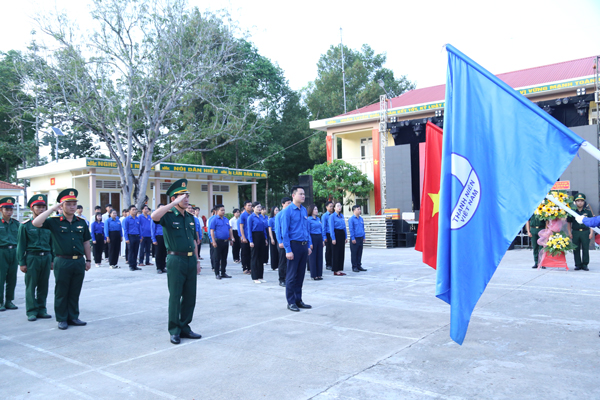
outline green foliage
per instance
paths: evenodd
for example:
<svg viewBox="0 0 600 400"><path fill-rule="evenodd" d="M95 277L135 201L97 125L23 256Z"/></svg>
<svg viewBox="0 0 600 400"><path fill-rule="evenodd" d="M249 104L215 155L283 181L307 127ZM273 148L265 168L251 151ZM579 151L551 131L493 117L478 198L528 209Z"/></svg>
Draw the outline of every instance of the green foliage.
<svg viewBox="0 0 600 400"><path fill-rule="evenodd" d="M346 87L347 110L350 111L379 101L379 96L385 93L378 83L379 78L383 80L385 88L391 97L396 97L404 92L415 88L415 84L411 82L404 76L396 78L392 70L383 67L386 61L386 54L375 54L374 50L365 43L359 51L344 47L344 56ZM321 119L333 117L344 113L344 106L342 80L341 47L332 45L327 52L321 56L317 64L318 68L318 77L304 89L305 101L311 113L313 119Z"/></svg>
<svg viewBox="0 0 600 400"><path fill-rule="evenodd" d="M354 200L347 195L353 195L359 197L367 197L374 188L373 183L368 180L367 176L354 166L342 160L335 160L330 163L325 163L317 165L312 169L307 170L302 174L313 175L313 189L315 200L315 204L322 204L329 199L341 202L345 205L352 204Z"/></svg>

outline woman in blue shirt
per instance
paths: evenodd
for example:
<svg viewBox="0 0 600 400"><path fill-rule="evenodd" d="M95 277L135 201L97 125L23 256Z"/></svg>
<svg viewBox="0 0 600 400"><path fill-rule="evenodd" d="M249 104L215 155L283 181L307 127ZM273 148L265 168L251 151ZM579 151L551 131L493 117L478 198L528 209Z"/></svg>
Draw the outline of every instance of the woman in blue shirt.
<svg viewBox="0 0 600 400"><path fill-rule="evenodd" d="M104 232L104 224L102 221L102 214L96 213L94 221L91 226L91 233L93 244L93 253L95 265L96 267L100 267L100 264L102 260L102 255L104 248L105 239Z"/></svg>
<svg viewBox="0 0 600 400"><path fill-rule="evenodd" d="M112 210L109 217L104 224L104 232L106 241L109 245L109 265L112 270L118 268L118 260L121 249L121 243L123 239L122 223L116 210Z"/></svg>
<svg viewBox="0 0 600 400"><path fill-rule="evenodd" d="M268 239L270 243L270 250L271 266L273 271L277 270L279 261L278 250L278 245L275 232L275 217L279 211L279 207L273 207L271 210L270 217L268 221Z"/></svg>
<svg viewBox="0 0 600 400"><path fill-rule="evenodd" d="M260 203L256 202L251 205L255 208L253 214L249 216L247 222L249 235L248 239L250 243L251 251L251 274L252 278L255 283L264 283L264 272L263 253L268 251L268 245L266 232L267 228L261 215L262 208Z"/></svg>
<svg viewBox="0 0 600 400"><path fill-rule="evenodd" d="M270 243L269 240L269 220L268 211L266 207L262 209L262 211L261 216L263 220L263 223L266 229L266 238L268 243ZM269 258L269 244L267 244L267 246L264 252L263 253L263 262L264 264L268 264Z"/></svg>
<svg viewBox="0 0 600 400"><path fill-rule="evenodd" d="M332 240L332 270L336 276L342 276L347 275L343 272L345 253L345 245L347 241L346 226L344 216L342 213L342 206L339 202L335 204L335 211L329 218L329 230Z"/></svg>
<svg viewBox="0 0 600 400"><path fill-rule="evenodd" d="M318 216L318 207L314 205L308 206L308 228L312 241L312 253L308 256L308 261L311 277L314 280L322 280L323 262L323 247L324 243L323 238L323 230L321 222Z"/></svg>

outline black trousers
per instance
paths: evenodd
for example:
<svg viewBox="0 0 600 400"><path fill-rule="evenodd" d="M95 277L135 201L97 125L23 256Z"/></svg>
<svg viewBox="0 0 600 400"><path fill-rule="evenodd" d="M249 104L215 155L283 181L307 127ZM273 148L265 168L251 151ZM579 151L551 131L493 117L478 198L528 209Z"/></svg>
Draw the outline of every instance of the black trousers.
<svg viewBox="0 0 600 400"><path fill-rule="evenodd" d="M267 237L264 239L266 239L268 244L266 245L264 250L263 253L263 257L262 259L263 263L263 267L264 269L264 264L268 264L269 260L269 252L270 242L270 238L267 232ZM268 230L267 231L268 233Z"/></svg>
<svg viewBox="0 0 600 400"><path fill-rule="evenodd" d="M244 271L252 269L251 268L251 250L250 246L248 241L248 243L241 243L241 260L242 266Z"/></svg>
<svg viewBox="0 0 600 400"><path fill-rule="evenodd" d="M332 266L332 249L331 236L328 232L326 235L327 238L325 252L325 260L326 266Z"/></svg>
<svg viewBox="0 0 600 400"><path fill-rule="evenodd" d="M108 259L109 257L109 253L110 245L108 244L104 244L103 249L103 251L105 256L104 258ZM107 223L106 221L105 223Z"/></svg>
<svg viewBox="0 0 600 400"><path fill-rule="evenodd" d="M129 248L129 244L127 243L125 243L125 261L128 262Z"/></svg>
<svg viewBox="0 0 600 400"><path fill-rule="evenodd" d="M356 244L350 243L351 260L352 268L362 267L362 261L363 245L364 237L355 237Z"/></svg>
<svg viewBox="0 0 600 400"><path fill-rule="evenodd" d="M217 247L215 248L211 245L213 252L215 275L220 275L222 276L226 274L226 270L228 253L229 247L228 240L220 239L216 239Z"/></svg>
<svg viewBox="0 0 600 400"><path fill-rule="evenodd" d="M276 270L278 268L279 264L278 243L276 239L273 240L275 240L275 244L271 243L270 239L269 242L270 256L271 262L271 266L272 270Z"/></svg>
<svg viewBox="0 0 600 400"><path fill-rule="evenodd" d="M121 240L122 238L121 231L110 231L109 234L110 243L111 245L109 251L109 265L114 266L118 265L118 258L120 253L121 245Z"/></svg>
<svg viewBox="0 0 600 400"><path fill-rule="evenodd" d="M232 252L233 260L236 261L240 261L240 254L241 244L240 237L237 230L232 230L233 234L233 236L235 240L232 246Z"/></svg>
<svg viewBox="0 0 600 400"><path fill-rule="evenodd" d="M145 237L140 241L139 248L139 264L149 264L150 260L151 244L152 244L151 239L150 237ZM144 263L144 259L145 257L145 261Z"/></svg>
<svg viewBox="0 0 600 400"><path fill-rule="evenodd" d="M104 251L104 235L100 233L96 233L94 239L96 242L94 245L93 251L94 261L96 264L100 264L102 260L102 254Z"/></svg>
<svg viewBox="0 0 600 400"><path fill-rule="evenodd" d="M129 248L128 257L127 259L129 264L129 268L132 269L137 267L137 257L139 249L140 241L140 235L128 235L129 241Z"/></svg>
<svg viewBox="0 0 600 400"><path fill-rule="evenodd" d="M339 271L343 271L344 267L345 251L345 231L340 229L334 229L336 243L334 246L332 243L332 271L336 272Z"/></svg>
<svg viewBox="0 0 600 400"><path fill-rule="evenodd" d="M310 272L311 277L314 278L322 276L323 270L323 245L322 234L311 234L311 238L313 247L312 253L308 256L308 260Z"/></svg>
<svg viewBox="0 0 600 400"><path fill-rule="evenodd" d="M279 281L282 282L286 282L287 270L287 263L288 261L286 257L286 252L285 248L280 248L278 243L278 251L279 267L278 265Z"/></svg>
<svg viewBox="0 0 600 400"><path fill-rule="evenodd" d="M156 247L155 259L157 270L165 270L166 264L167 250L164 243L164 239L163 235L156 235L157 244Z"/></svg>
<svg viewBox="0 0 600 400"><path fill-rule="evenodd" d="M212 270L213 269L216 273L217 271L215 264L215 249L213 245L212 244L212 237L209 249L209 256Z"/></svg>
<svg viewBox="0 0 600 400"><path fill-rule="evenodd" d="M264 279L264 253L266 252L267 248L265 244L265 237L262 231L251 232L254 246L251 249L251 275L253 280Z"/></svg>
<svg viewBox="0 0 600 400"><path fill-rule="evenodd" d="M291 241L290 246L295 259L291 260L288 260L287 274L286 279L286 296L288 305L297 304L302 301L302 288L306 270L305 270L308 254L308 245L306 244L302 245L301 242Z"/></svg>
<svg viewBox="0 0 600 400"><path fill-rule="evenodd" d="M201 248L203 236L202 232L200 232L198 233L199 239L199 243L197 247L198 247L197 252L198 250L198 257L200 257L201 252Z"/></svg>

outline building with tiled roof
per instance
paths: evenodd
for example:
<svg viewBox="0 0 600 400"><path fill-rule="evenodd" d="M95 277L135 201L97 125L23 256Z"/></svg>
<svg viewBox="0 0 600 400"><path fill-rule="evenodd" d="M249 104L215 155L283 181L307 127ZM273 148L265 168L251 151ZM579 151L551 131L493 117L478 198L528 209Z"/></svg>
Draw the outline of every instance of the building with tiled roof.
<svg viewBox="0 0 600 400"><path fill-rule="evenodd" d="M327 132L327 160L342 159L356 166L373 181L375 189L367 199L355 199L356 204L362 205L364 214L381 214L384 203L386 208L400 208L401 212L419 211L423 165L420 161L424 150L424 127L427 120L443 127L443 116L445 92L445 84L430 87L415 89L387 101L388 132L384 138L380 136L379 128L381 104L376 103L330 118L310 122L311 129ZM578 59L496 75L502 80L593 144L599 143L595 128L590 126L598 123L594 92L596 88L597 56ZM587 196L597 214L598 202L598 164L566 169L565 177L571 179L573 191L573 184L579 185L579 191L593 193ZM385 168L386 184L385 198L382 202L380 160L381 151L385 151ZM578 175L595 184L591 186L578 181ZM387 148L380 149L379 143L387 137ZM572 127L588 127L578 131ZM595 176L591 175L588 171L595 171ZM571 166L580 162L576 159Z"/></svg>

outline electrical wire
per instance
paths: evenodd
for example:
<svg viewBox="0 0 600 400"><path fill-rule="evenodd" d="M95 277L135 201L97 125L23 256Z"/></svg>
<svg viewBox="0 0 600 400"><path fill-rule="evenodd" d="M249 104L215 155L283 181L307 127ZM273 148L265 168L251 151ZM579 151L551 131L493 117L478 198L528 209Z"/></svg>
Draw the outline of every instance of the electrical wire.
<svg viewBox="0 0 600 400"><path fill-rule="evenodd" d="M290 148L314 136L322 132L320 131L316 131L316 132L309 136L287 147L272 154L265 158L247 166L243 169L247 169L252 166L262 162L280 153L285 151Z"/></svg>

